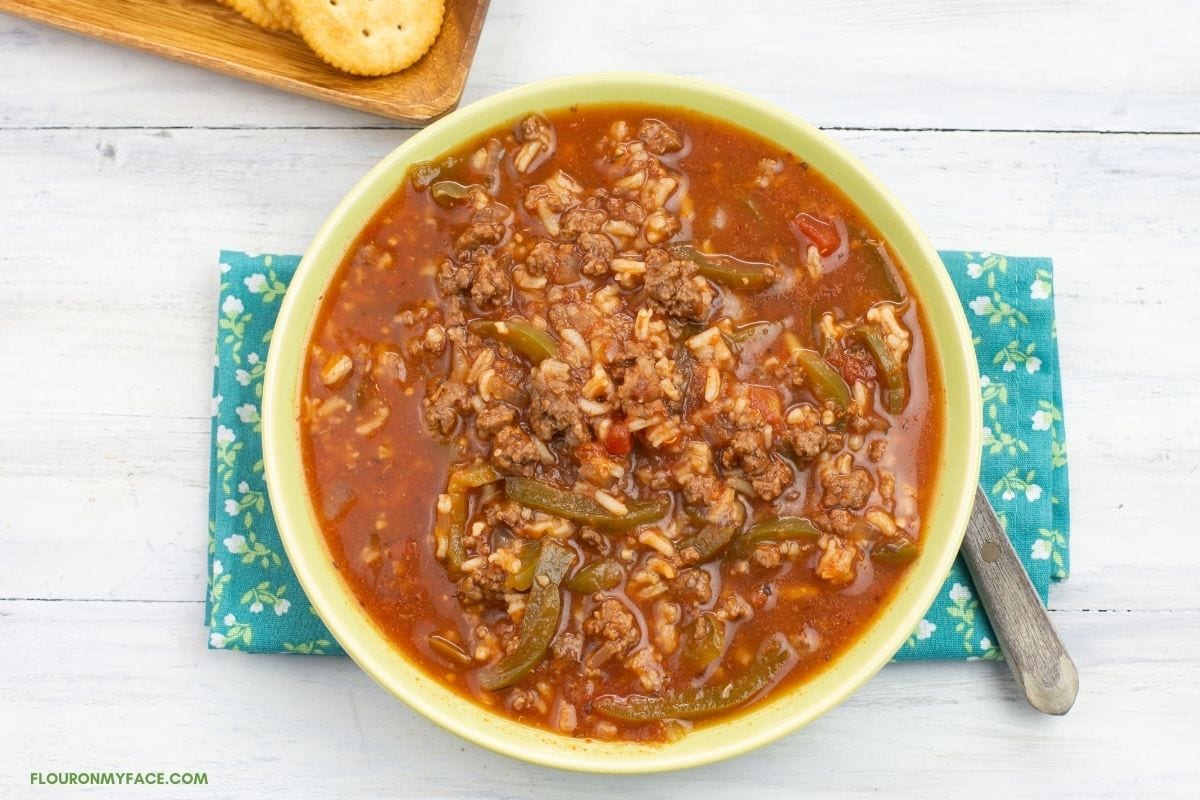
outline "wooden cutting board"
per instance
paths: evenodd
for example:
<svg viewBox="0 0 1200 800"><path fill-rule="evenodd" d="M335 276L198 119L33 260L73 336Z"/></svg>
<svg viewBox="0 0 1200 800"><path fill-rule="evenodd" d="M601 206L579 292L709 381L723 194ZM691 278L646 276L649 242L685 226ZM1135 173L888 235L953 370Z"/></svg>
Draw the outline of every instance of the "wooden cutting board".
<svg viewBox="0 0 1200 800"><path fill-rule="evenodd" d="M0 0L0 11L96 38L145 51L281 89L410 123L425 124L455 108L459 102L490 0L446 0L446 14L441 32L430 51L411 67L394 75L371 78L353 76L335 70L317 58L297 35L263 30L214 0Z"/></svg>

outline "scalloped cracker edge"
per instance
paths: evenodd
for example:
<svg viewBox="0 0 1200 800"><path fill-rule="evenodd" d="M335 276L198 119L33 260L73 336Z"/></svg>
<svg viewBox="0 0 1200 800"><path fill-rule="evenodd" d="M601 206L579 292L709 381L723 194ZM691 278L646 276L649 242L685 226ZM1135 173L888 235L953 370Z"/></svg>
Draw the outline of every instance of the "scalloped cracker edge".
<svg viewBox="0 0 1200 800"><path fill-rule="evenodd" d="M293 33L297 32L294 20L287 0L260 0L266 7L269 12L278 20L285 30Z"/></svg>
<svg viewBox="0 0 1200 800"><path fill-rule="evenodd" d="M246 19L258 26L267 30L278 31L285 31L290 29L285 20L279 16L271 7L276 3L283 5L281 0L242 0L218 0L221 4L233 9Z"/></svg>

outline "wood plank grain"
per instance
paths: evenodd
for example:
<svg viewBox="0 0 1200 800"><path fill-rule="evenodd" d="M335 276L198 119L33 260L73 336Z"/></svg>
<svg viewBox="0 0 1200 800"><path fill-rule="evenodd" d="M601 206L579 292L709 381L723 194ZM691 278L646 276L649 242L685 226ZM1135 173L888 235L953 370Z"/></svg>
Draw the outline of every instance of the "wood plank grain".
<svg viewBox="0 0 1200 800"><path fill-rule="evenodd" d="M388 117L409 124L424 124L454 108L460 99L488 6L488 0L448 0L442 29L430 50L414 66L393 75L367 78L346 74L327 65L292 33L262 30L229 8L210 0L0 0L0 12L16 15L76 33L191 64L268 86Z"/></svg>
<svg viewBox="0 0 1200 800"><path fill-rule="evenodd" d="M6 552L0 563L0 596L191 600L203 597L208 436L218 248L297 252L344 191L374 162L409 134L395 131L8 131L0 132L0 208L6 220L0 259L0 375L19 376L20 390L0 393L0 529ZM938 245L1054 256L1073 490L1075 574L1051 594L1055 608L1200 609L1192 565L1200 562L1192 501L1200 489L1200 429L1184 424L1200 395L1200 376L1189 343L1196 339L1194 268L1185 254L1200 251L1200 154L1193 137L846 132L839 134L904 200Z"/></svg>
<svg viewBox="0 0 1200 800"><path fill-rule="evenodd" d="M0 795L26 797L29 771L55 769L207 769L206 798L295 797L531 798L536 797L611 798L615 790L637 797L743 798L750 784L756 798L796 798L798 789L823 798L996 798L1191 797L1200 778L1200 764L1192 755L1200 696L1194 673L1200 662L1200 612L1058 613L1055 622L1071 642L1088 682L1071 716L1044 718L1025 705L1001 663L891 664L843 705L803 730L742 758L699 769L623 780L542 769L481 750L432 725L389 697L347 659L206 652L199 604L0 602L0 629L14 657L0 659ZM129 797L129 788L88 787L87 797Z"/></svg>
<svg viewBox="0 0 1200 800"><path fill-rule="evenodd" d="M755 0L732 9L726 0L696 0L667 24L641 0L582 0L548 10L539 0L508 0L491 8L463 99L469 102L530 81L571 73L622 70L665 72L704 78L767 98L820 125L842 127L1200 131L1200 3L1158 0L1135 3L1107 0L987 0L928 0L900 3L883 0L810 0L800 9L790 0ZM0 46L5 66L0 82L0 126L388 126L386 120L295 97L1 16Z"/></svg>

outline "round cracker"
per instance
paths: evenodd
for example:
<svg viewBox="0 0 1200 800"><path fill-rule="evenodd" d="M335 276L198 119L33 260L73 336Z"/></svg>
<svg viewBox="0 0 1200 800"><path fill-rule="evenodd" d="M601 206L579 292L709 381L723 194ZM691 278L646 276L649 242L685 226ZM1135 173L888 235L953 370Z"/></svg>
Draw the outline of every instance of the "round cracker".
<svg viewBox="0 0 1200 800"><path fill-rule="evenodd" d="M282 19L272 12L267 0L217 0L222 4L235 10L241 15L256 25L268 30L277 31L288 30Z"/></svg>
<svg viewBox="0 0 1200 800"><path fill-rule="evenodd" d="M297 30L314 52L332 66L349 73L366 76L378 76L398 72L416 62L432 45L440 31L444 15L444 0L388 0L384 2L369 0L287 0Z"/></svg>

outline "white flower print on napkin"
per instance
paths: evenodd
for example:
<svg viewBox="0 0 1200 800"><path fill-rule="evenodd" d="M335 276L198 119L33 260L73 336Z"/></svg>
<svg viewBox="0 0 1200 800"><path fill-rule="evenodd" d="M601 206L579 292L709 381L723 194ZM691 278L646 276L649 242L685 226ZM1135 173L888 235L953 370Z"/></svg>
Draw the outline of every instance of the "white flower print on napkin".
<svg viewBox="0 0 1200 800"><path fill-rule="evenodd" d="M950 600L957 602L964 602L970 600L973 596L970 590L965 585L956 582L950 590L949 595Z"/></svg>
<svg viewBox="0 0 1200 800"><path fill-rule="evenodd" d="M1040 538L1033 542L1031 549L1031 558L1038 560L1049 560L1052 550L1050 542L1046 539Z"/></svg>

